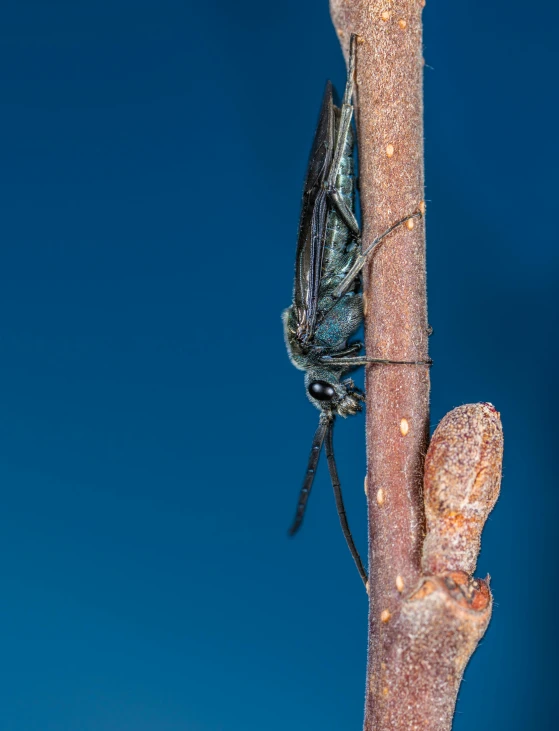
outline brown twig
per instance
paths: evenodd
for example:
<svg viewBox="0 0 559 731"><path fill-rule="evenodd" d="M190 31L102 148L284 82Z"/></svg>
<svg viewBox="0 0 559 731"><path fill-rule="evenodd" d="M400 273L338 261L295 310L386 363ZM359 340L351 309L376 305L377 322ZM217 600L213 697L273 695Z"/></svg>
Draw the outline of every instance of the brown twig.
<svg viewBox="0 0 559 731"><path fill-rule="evenodd" d="M367 485L369 521L369 650L366 695L365 731L425 729L437 731L450 728L458 687L466 664L490 620L491 599L487 584L470 578L478 552L481 529L498 493L502 439L499 418L493 407L478 404L453 411L438 427L428 454L426 479L427 525L423 500L423 458L427 450L429 421L429 375L427 367L403 365L374 365L367 371ZM347 53L351 32L359 35L356 76L356 110L359 145L360 185L364 246L397 219L423 207L422 0L331 0L331 12L343 49ZM426 360L428 335L425 277L425 229L422 219L393 233L365 272L365 341L369 357L408 361Z"/></svg>

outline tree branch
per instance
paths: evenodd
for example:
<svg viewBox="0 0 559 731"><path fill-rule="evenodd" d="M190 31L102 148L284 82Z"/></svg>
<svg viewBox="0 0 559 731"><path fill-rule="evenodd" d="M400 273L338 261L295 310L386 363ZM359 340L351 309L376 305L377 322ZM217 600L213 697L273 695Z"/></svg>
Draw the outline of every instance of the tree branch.
<svg viewBox="0 0 559 731"><path fill-rule="evenodd" d="M435 731L450 729L458 687L467 662L489 622L492 600L486 583L469 578L477 557L481 528L498 494L503 437L497 412L488 405L475 405L452 411L437 429L429 453L425 486L428 536L423 547L426 525L422 486L424 456L427 450L429 425L429 372L427 367L404 365L372 365L367 369L367 481L369 524L369 649L366 694L365 731L424 729ZM356 76L356 114L359 144L359 173L364 246L396 220L420 208L424 212L422 58L421 0L331 0L332 18L346 55L351 33L359 34ZM392 233L370 263L364 277L366 349L369 357L414 361L427 359L428 337L425 276L425 221L416 219ZM490 444L484 453L479 445Z"/></svg>

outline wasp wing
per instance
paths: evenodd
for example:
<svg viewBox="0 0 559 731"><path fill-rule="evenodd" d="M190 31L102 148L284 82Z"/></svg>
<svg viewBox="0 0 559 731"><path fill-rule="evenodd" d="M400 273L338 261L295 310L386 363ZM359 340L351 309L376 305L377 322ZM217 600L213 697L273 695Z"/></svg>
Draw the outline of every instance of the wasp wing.
<svg viewBox="0 0 559 731"><path fill-rule="evenodd" d="M312 338L316 324L317 306L329 207L327 195L323 185L328 175L332 160L335 129L335 117L332 84L328 82L325 90L318 123L310 155L303 194L297 246L294 297L294 301L297 323L297 337L303 343L307 343Z"/></svg>

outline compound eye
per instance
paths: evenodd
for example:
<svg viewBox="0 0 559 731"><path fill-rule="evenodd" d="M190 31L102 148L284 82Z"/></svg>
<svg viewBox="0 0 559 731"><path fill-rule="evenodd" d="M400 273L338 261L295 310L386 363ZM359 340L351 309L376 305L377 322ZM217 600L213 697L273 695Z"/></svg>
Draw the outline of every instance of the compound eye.
<svg viewBox="0 0 559 731"><path fill-rule="evenodd" d="M311 382L308 387L309 394L315 399L321 401L331 401L335 397L336 393L333 387L329 383L319 380Z"/></svg>

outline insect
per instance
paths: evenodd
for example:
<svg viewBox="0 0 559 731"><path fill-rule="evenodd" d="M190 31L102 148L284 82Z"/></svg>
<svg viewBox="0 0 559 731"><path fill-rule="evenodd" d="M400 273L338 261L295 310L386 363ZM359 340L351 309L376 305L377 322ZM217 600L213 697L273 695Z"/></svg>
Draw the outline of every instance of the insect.
<svg viewBox="0 0 559 731"><path fill-rule="evenodd" d="M361 271L366 262L386 236L409 219L422 216L419 210L399 220L362 250L360 229L355 216L355 184L354 134L351 124L353 113L352 102L356 54L356 35L351 36L347 81L341 108L334 106L332 84L327 83L309 160L303 194L297 244L293 303L283 314L285 340L290 360L299 369L305 371L305 385L308 398L320 411L319 425L314 436L306 474L300 493L295 518L289 532L293 536L301 526L323 444L342 530L362 580L367 584L367 575L351 535L344 507L334 454L333 427L336 415L346 417L361 411L364 395L345 374L367 363L413 363L369 358L358 354L364 346L359 342L347 342L363 322ZM428 364L428 361L417 361L412 364Z"/></svg>

